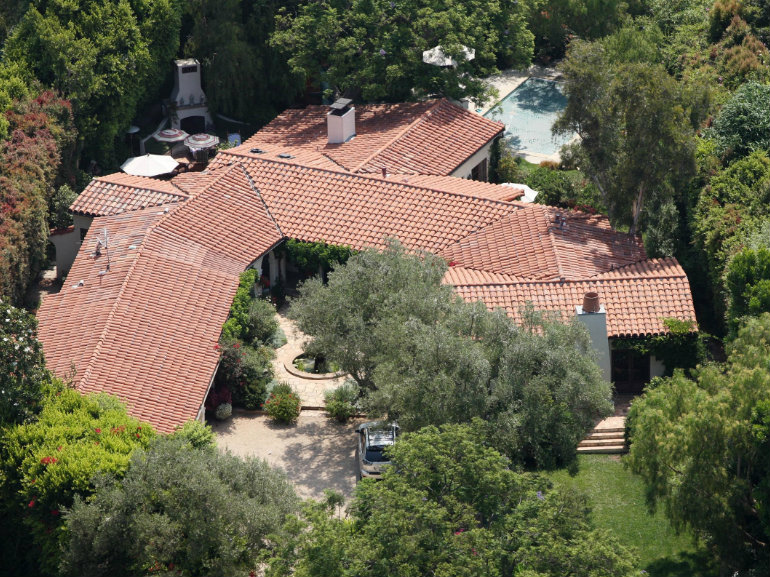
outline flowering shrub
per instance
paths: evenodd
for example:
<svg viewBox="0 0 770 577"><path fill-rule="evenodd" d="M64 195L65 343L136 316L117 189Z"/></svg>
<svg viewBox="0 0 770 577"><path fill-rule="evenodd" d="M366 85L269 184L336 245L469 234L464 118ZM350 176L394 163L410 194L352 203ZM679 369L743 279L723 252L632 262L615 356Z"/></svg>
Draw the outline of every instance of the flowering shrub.
<svg viewBox="0 0 770 577"><path fill-rule="evenodd" d="M239 341L231 341L223 339L218 346L221 353L221 362L215 381L217 390L225 387L232 391L232 398L213 403L206 404L208 408L215 408L220 402L231 402L236 406L248 409L256 409L260 408L265 399L267 386L273 375L271 360L274 353L269 347L263 346L256 348L251 347Z"/></svg>
<svg viewBox="0 0 770 577"><path fill-rule="evenodd" d="M291 423L296 422L301 410L301 401L298 394L287 383L280 383L274 387L268 398L264 404L264 409L271 418L277 421L285 423Z"/></svg>
<svg viewBox="0 0 770 577"><path fill-rule="evenodd" d="M223 403L216 407L215 413L215 417L219 420L224 420L228 418L232 415L232 405L229 403Z"/></svg>

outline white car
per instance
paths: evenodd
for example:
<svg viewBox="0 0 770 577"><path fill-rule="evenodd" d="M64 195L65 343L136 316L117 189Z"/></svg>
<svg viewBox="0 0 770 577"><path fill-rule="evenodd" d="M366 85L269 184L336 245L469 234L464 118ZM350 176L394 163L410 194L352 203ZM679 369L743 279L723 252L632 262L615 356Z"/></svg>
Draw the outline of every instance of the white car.
<svg viewBox="0 0 770 577"><path fill-rule="evenodd" d="M360 424L356 429L358 436L358 463L359 467L358 478L368 477L379 478L384 468L390 465L390 461L384 454L384 450L396 442L399 429L398 424L377 421Z"/></svg>

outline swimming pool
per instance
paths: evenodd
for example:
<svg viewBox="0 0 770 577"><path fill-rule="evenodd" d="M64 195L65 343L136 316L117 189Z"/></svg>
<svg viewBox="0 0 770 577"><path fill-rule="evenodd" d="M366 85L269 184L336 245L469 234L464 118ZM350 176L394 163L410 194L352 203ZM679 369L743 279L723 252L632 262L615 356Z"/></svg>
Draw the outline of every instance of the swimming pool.
<svg viewBox="0 0 770 577"><path fill-rule="evenodd" d="M498 106L494 107L483 116L502 122L506 125L505 137L511 149L520 152L527 152L544 155L553 155L559 152L561 147L572 139L571 135L552 135L551 128L559 113L566 107L567 99L562 92L561 84L555 81L530 77L505 97Z"/></svg>

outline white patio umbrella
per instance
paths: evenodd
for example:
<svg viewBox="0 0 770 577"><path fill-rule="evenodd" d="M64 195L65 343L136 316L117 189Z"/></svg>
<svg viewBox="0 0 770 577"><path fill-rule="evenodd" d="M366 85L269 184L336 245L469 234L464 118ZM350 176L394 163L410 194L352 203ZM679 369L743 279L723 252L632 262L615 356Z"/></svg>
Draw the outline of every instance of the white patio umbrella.
<svg viewBox="0 0 770 577"><path fill-rule="evenodd" d="M446 54L441 46L437 46L429 50L423 51L422 56L423 62L429 64L439 66L457 66L457 61ZM475 59L475 49L472 49L462 46L465 60L469 61Z"/></svg>
<svg viewBox="0 0 770 577"><path fill-rule="evenodd" d="M172 143L179 142L184 140L188 137L188 133L182 130L178 129L170 128L172 129L164 129L153 135L153 138L157 141L161 142Z"/></svg>
<svg viewBox="0 0 770 577"><path fill-rule="evenodd" d="M501 186L509 187L521 190L524 192L524 196L518 199L519 201L524 202L534 202L539 192L534 190L530 187L524 184L510 183L502 183Z"/></svg>
<svg viewBox="0 0 770 577"><path fill-rule="evenodd" d="M216 136L204 133L201 133L186 137L183 143L191 149L206 149L211 148L219 144L220 139Z"/></svg>
<svg viewBox="0 0 770 577"><path fill-rule="evenodd" d="M128 174L139 176L153 177L171 173L177 167L179 163L169 155L163 155L145 154L144 156L132 157L127 160L121 165L121 169Z"/></svg>

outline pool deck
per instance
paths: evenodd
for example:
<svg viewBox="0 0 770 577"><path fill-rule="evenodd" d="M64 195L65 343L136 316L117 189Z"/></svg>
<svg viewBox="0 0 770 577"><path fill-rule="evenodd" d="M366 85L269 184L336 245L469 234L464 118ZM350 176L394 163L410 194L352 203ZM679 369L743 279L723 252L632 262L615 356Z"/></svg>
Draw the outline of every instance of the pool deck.
<svg viewBox="0 0 770 577"><path fill-rule="evenodd" d="M487 101L475 111L481 115L486 113L530 77L534 77L558 81L561 77L561 73L556 68L545 68L536 64L525 70L507 70L486 79L487 83L497 90L498 96ZM523 150L513 154L537 165L544 161L560 162L559 152L549 155Z"/></svg>

